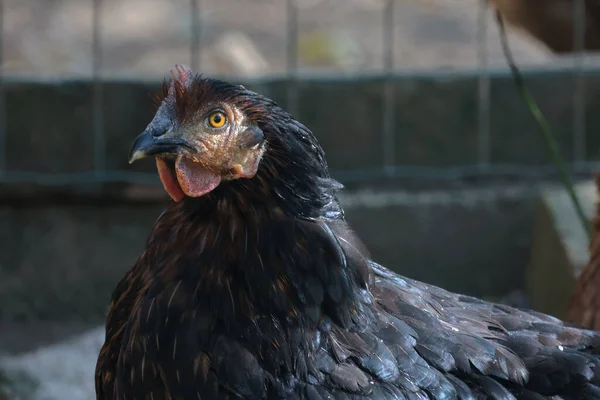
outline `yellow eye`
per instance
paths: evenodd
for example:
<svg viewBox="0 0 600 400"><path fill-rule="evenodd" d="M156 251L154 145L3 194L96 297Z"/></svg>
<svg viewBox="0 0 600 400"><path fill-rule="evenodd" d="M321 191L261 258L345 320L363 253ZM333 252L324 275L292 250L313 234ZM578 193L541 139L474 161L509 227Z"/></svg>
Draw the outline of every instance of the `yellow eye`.
<svg viewBox="0 0 600 400"><path fill-rule="evenodd" d="M224 126L226 122L226 117L223 112L218 111L213 113L209 116L209 124L214 128L220 128Z"/></svg>

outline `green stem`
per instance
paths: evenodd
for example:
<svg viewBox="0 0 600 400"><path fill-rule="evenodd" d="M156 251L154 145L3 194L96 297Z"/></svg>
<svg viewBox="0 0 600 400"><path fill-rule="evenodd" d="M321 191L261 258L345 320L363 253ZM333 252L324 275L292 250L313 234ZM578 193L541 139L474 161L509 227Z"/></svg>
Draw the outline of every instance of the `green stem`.
<svg viewBox="0 0 600 400"><path fill-rule="evenodd" d="M516 65L509 47L504 22L500 12L496 9L496 18L499 25L502 46L518 90L521 96L529 107L541 130L545 140L549 148L553 161L557 168L562 182L566 189L571 199L581 223L589 238L591 237L591 225L586 217L581 204L576 194L572 180L568 173L556 140L552 134L550 126L539 108L532 95L526 86L522 75Z"/></svg>

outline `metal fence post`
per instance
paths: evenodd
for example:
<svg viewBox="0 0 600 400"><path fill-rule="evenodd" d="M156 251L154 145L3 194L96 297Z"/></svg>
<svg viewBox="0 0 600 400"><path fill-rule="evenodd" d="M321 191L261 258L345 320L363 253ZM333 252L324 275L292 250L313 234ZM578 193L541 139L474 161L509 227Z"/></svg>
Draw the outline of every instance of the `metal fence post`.
<svg viewBox="0 0 600 400"><path fill-rule="evenodd" d="M287 89L286 93L287 97L287 108L289 113L298 118L298 90L297 86L298 64L298 10L296 0L287 0L287 6L286 10L287 14L287 37L286 50L286 65L288 81Z"/></svg>
<svg viewBox="0 0 600 400"><path fill-rule="evenodd" d="M199 61L200 53L200 47L201 29L199 13L199 0L191 0L190 6L191 20L191 29L190 52L191 61L190 66L195 73L199 72L200 59Z"/></svg>
<svg viewBox="0 0 600 400"><path fill-rule="evenodd" d="M4 77L4 48L3 44L4 40L4 1L0 0L0 178L7 174L7 150L6 152L7 144L6 121L7 114L6 109Z"/></svg>
<svg viewBox="0 0 600 400"><path fill-rule="evenodd" d="M478 57L478 117L477 154L477 160L479 168L487 168L490 166L491 152L490 111L490 85L489 66L488 43L488 0L479 0L478 25L478 33L477 37L478 45L477 51Z"/></svg>
<svg viewBox="0 0 600 400"><path fill-rule="evenodd" d="M573 48L576 53L574 71L575 85L573 95L573 162L577 164L585 161L586 157L586 136L585 77L584 70L586 15L585 5L584 0L576 0L573 4L574 31L573 34Z"/></svg>
<svg viewBox="0 0 600 400"><path fill-rule="evenodd" d="M101 79L102 57L101 50L101 20L102 0L93 0L93 33L92 44L93 70L92 74L93 84L92 102L93 112L93 146L94 174L97 180L101 180L106 172L106 140L104 126L103 85Z"/></svg>
<svg viewBox="0 0 600 400"><path fill-rule="evenodd" d="M396 151L395 146L395 117L394 113L395 103L395 83L393 79L394 69L394 6L395 0L388 0L383 10L383 39L383 68L384 70L382 82L382 100L383 125L382 140L383 162L384 172L389 175L393 174L396 161L395 156Z"/></svg>

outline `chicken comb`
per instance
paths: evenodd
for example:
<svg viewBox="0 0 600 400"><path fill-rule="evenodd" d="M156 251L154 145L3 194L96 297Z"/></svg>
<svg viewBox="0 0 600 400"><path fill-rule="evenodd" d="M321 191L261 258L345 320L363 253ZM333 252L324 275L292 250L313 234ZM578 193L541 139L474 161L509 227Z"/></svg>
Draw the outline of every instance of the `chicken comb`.
<svg viewBox="0 0 600 400"><path fill-rule="evenodd" d="M175 70L171 70L170 72L173 79L169 86L168 93L169 96L176 94L176 91L181 91L186 89L190 87L194 79L194 74L191 69L184 65L178 64L175 66Z"/></svg>
<svg viewBox="0 0 600 400"><path fill-rule="evenodd" d="M192 70L188 67L182 64L176 64L175 69L170 71L172 79L170 83L167 83L166 78L163 82L161 89L154 97L154 112L156 112L164 100L165 102L175 103L177 99L183 97L185 91L191 87L194 81L195 76Z"/></svg>

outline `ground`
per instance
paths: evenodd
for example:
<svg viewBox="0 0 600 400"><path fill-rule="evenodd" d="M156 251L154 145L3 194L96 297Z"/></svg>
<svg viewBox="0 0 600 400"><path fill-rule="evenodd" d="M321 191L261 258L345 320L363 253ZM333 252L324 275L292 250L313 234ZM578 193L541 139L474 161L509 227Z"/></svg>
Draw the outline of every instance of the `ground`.
<svg viewBox="0 0 600 400"><path fill-rule="evenodd" d="M65 341L22 354L14 356L7 356L0 359L0 366L3 370L6 377L15 383L16 391L20 398L9 397L13 400L58 400L68 398L72 400L88 400L94 398L94 371L96 359L100 348L104 340L104 328L100 327L91 330L81 335L73 337Z"/></svg>

